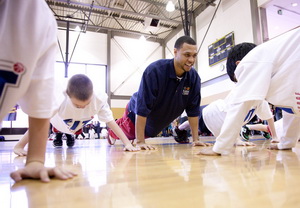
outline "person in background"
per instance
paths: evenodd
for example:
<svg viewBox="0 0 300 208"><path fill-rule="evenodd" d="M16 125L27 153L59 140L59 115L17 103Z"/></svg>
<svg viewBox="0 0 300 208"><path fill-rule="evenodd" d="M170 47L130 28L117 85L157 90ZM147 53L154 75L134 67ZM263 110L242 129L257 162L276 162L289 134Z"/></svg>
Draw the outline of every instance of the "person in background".
<svg viewBox="0 0 300 208"><path fill-rule="evenodd" d="M81 129L76 132L75 133L75 138L78 139L79 137L79 135L81 135L83 140L84 138L85 140L85 134L83 132L83 128Z"/></svg>
<svg viewBox="0 0 300 208"><path fill-rule="evenodd" d="M94 127L95 131L97 134L97 139L100 139L100 134L102 129L100 125L100 122L99 121L95 121L94 123Z"/></svg>
<svg viewBox="0 0 300 208"><path fill-rule="evenodd" d="M108 137L108 132L107 127L103 127L101 131L101 133L100 138L107 139Z"/></svg>

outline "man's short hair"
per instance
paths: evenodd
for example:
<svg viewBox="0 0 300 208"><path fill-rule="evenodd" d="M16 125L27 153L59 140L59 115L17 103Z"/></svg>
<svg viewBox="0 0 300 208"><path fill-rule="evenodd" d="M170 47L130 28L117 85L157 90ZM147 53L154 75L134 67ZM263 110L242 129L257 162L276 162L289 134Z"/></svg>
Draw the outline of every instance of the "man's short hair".
<svg viewBox="0 0 300 208"><path fill-rule="evenodd" d="M226 66L227 70L227 73L230 79L234 82L236 82L235 76L234 73L236 69L237 65L236 64L237 61L241 61L244 57L245 56L256 46L255 44L251 43L244 42L235 46L230 50L228 54Z"/></svg>
<svg viewBox="0 0 300 208"><path fill-rule="evenodd" d="M84 101L89 100L93 93L93 86L92 82L86 75L82 74L76 74L71 77L68 83L67 89L67 93L69 97L73 97L79 100Z"/></svg>
<svg viewBox="0 0 300 208"><path fill-rule="evenodd" d="M193 39L189 36L183 36L179 38L178 38L175 43L174 48L179 49L181 48L184 43L186 43L190 45L196 45L196 43L194 39Z"/></svg>

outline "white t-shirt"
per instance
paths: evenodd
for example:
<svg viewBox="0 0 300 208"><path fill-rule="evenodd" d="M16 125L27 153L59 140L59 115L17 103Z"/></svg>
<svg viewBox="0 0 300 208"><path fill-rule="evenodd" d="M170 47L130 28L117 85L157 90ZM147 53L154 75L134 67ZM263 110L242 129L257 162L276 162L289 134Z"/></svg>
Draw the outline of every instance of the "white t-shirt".
<svg viewBox="0 0 300 208"><path fill-rule="evenodd" d="M217 137L220 133L221 128L224 122L224 120L226 116L226 104L224 100L219 99L211 103L203 109L202 114L204 122L206 126L210 131L213 135Z"/></svg>
<svg viewBox="0 0 300 208"><path fill-rule="evenodd" d="M0 77L1 81L0 86L0 120L2 120L12 107L18 103L25 113L32 117L39 118L49 118L53 115L53 111L58 107L53 99L54 95L54 69L55 57L57 50L57 25L53 14L44 0L0 0Z"/></svg>
<svg viewBox="0 0 300 208"><path fill-rule="evenodd" d="M103 122L107 123L114 120L111 110L107 102L107 97L108 97L106 93L96 95L94 92L91 102L84 108L76 108L70 100L69 96L65 95L64 100L60 106L58 111L55 115L50 121L53 126L58 130L64 133L73 134L94 118L95 115L97 115L99 120Z"/></svg>
<svg viewBox="0 0 300 208"><path fill-rule="evenodd" d="M284 136L279 140L284 141L284 145L278 143L278 148L292 148L300 134L300 84L299 80L300 74L300 27L256 47L245 56L239 64L235 72L238 81L231 94L232 94L228 109L226 118L220 134L217 138L212 151L223 154L229 154L246 116L252 108L257 106L262 100L266 100L273 105L285 108L290 114L287 119L283 119L284 132ZM295 114L298 118L289 118Z"/></svg>

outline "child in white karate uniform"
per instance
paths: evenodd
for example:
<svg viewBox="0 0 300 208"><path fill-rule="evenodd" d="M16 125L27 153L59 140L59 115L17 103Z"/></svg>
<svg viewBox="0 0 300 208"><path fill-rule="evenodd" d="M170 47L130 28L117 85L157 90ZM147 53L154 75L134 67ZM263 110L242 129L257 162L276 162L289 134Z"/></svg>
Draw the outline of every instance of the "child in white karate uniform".
<svg viewBox="0 0 300 208"><path fill-rule="evenodd" d="M282 119L283 125L283 132L279 139L280 143L271 144L270 149L291 149L295 147L300 136L300 84L299 80L300 74L300 27L292 30L256 47L247 54L241 54L246 43L236 45L229 53L227 61L227 73L231 79L238 82L233 90L226 117L220 133L212 149L205 149L199 152L204 155L218 155L230 153L236 138L244 121L248 119L253 112L264 99L278 108L279 107L284 111Z"/></svg>

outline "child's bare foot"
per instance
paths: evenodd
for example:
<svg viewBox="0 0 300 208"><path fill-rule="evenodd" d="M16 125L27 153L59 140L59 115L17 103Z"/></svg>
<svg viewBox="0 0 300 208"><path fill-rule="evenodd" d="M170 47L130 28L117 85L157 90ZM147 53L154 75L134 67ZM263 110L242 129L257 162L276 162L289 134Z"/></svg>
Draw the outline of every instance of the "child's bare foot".
<svg viewBox="0 0 300 208"><path fill-rule="evenodd" d="M26 156L27 154L27 150L26 152L23 148L19 147L14 147L13 151L16 155L21 156Z"/></svg>

